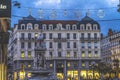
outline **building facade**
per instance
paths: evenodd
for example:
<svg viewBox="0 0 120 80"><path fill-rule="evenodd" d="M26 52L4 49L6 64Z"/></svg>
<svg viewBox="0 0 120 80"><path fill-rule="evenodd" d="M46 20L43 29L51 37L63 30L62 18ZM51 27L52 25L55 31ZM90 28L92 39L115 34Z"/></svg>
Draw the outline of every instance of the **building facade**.
<svg viewBox="0 0 120 80"><path fill-rule="evenodd" d="M86 79L91 78L98 78L99 76L98 72L97 72L92 69L92 65L96 64L101 60L100 55L101 54L100 41L101 36L100 29L100 25L95 21L88 16L86 15L81 21L71 20L37 20L30 15L27 17L25 17L21 20L19 20L18 24L15 25L13 33L14 35L14 50L13 54L14 54L13 58L14 64L14 78L16 79L17 77L24 76L20 74L21 68L21 64L24 65L24 70L23 74L24 74L29 77L30 73L28 72L33 68L35 53L35 47L41 43L36 39L40 36L38 35L43 35L44 40L44 44L46 47L45 55L47 68L53 70L54 76L62 80L70 80L74 79L75 80L79 80L83 78Z"/></svg>
<svg viewBox="0 0 120 80"><path fill-rule="evenodd" d="M113 29L109 29L108 34L108 35L102 38L101 43L101 53L102 61L111 65L113 70L115 70L116 74L116 77L117 75L120 79L119 68L120 70L120 32L116 31L118 32L114 31L111 30Z"/></svg>

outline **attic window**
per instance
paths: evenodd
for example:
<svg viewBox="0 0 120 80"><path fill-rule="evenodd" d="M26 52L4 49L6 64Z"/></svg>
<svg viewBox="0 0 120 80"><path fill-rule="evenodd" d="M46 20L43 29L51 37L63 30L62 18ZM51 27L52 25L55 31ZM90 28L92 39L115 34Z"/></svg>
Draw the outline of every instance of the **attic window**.
<svg viewBox="0 0 120 80"><path fill-rule="evenodd" d="M27 25L28 30L31 30L32 29L32 25L33 24L29 23Z"/></svg>
<svg viewBox="0 0 120 80"><path fill-rule="evenodd" d="M35 24L34 27L34 29L38 29L39 25L37 24Z"/></svg>
<svg viewBox="0 0 120 80"><path fill-rule="evenodd" d="M21 24L21 29L24 30L25 29L25 25L23 24Z"/></svg>

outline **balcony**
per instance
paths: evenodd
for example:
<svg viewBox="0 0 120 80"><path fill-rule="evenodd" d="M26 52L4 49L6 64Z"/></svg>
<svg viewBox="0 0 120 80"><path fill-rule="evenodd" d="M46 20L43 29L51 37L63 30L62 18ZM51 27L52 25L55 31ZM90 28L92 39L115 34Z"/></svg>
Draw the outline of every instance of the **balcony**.
<svg viewBox="0 0 120 80"><path fill-rule="evenodd" d="M80 38L81 41L100 41L100 38Z"/></svg>
<svg viewBox="0 0 120 80"><path fill-rule="evenodd" d="M35 47L35 51L45 51L47 49L44 47Z"/></svg>
<svg viewBox="0 0 120 80"><path fill-rule="evenodd" d="M36 38L20 38L21 41L38 41L38 39Z"/></svg>
<svg viewBox="0 0 120 80"><path fill-rule="evenodd" d="M65 38L53 38L54 42L66 42L68 40Z"/></svg>
<svg viewBox="0 0 120 80"><path fill-rule="evenodd" d="M79 57L46 57L46 60L79 60L81 58Z"/></svg>
<svg viewBox="0 0 120 80"><path fill-rule="evenodd" d="M81 60L101 60L101 58L99 57L82 57Z"/></svg>
<svg viewBox="0 0 120 80"><path fill-rule="evenodd" d="M18 60L33 60L35 58L31 57L14 57L13 61Z"/></svg>

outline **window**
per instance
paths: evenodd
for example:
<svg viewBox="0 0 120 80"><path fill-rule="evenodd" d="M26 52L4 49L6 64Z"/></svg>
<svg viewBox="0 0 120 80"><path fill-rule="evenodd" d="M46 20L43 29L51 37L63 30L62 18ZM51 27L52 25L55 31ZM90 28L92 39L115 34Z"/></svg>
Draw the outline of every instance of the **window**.
<svg viewBox="0 0 120 80"><path fill-rule="evenodd" d="M88 48L91 48L91 42L88 42Z"/></svg>
<svg viewBox="0 0 120 80"><path fill-rule="evenodd" d="M31 42L28 42L28 48L31 48Z"/></svg>
<svg viewBox="0 0 120 80"><path fill-rule="evenodd" d="M21 58L24 58L25 56L24 52L22 50L21 54Z"/></svg>
<svg viewBox="0 0 120 80"><path fill-rule="evenodd" d="M51 23L49 26L49 30L53 30L53 25Z"/></svg>
<svg viewBox="0 0 120 80"><path fill-rule="evenodd" d="M52 39L52 33L49 33L49 39Z"/></svg>
<svg viewBox="0 0 120 80"><path fill-rule="evenodd" d="M24 39L24 35L25 37L24 33L21 33L21 38Z"/></svg>
<svg viewBox="0 0 120 80"><path fill-rule="evenodd" d="M77 26L75 25L73 25L72 28L74 30L76 30Z"/></svg>
<svg viewBox="0 0 120 80"><path fill-rule="evenodd" d="M68 30L70 30L70 25L68 23L66 26L67 31Z"/></svg>
<svg viewBox="0 0 120 80"><path fill-rule="evenodd" d="M95 51L95 52L94 56L97 57L98 57L98 51Z"/></svg>
<svg viewBox="0 0 120 80"><path fill-rule="evenodd" d="M36 38L38 38L38 33L35 33L34 36Z"/></svg>
<svg viewBox="0 0 120 80"><path fill-rule="evenodd" d="M82 52L82 58L86 57L85 56L85 52L83 50Z"/></svg>
<svg viewBox="0 0 120 80"><path fill-rule="evenodd" d="M94 33L94 38L97 39L97 33Z"/></svg>
<svg viewBox="0 0 120 80"><path fill-rule="evenodd" d="M31 58L31 51L28 51L28 58Z"/></svg>
<svg viewBox="0 0 120 80"><path fill-rule="evenodd" d="M47 25L45 24L43 24L42 27L43 30L46 30Z"/></svg>
<svg viewBox="0 0 120 80"><path fill-rule="evenodd" d="M46 39L46 33L43 33L43 39Z"/></svg>
<svg viewBox="0 0 120 80"><path fill-rule="evenodd" d="M91 52L92 51L88 51L88 57L91 58L92 57Z"/></svg>
<svg viewBox="0 0 120 80"><path fill-rule="evenodd" d="M82 67L85 67L85 63L83 61L82 63Z"/></svg>
<svg viewBox="0 0 120 80"><path fill-rule="evenodd" d="M24 42L21 43L21 48L24 48Z"/></svg>
<svg viewBox="0 0 120 80"><path fill-rule="evenodd" d="M40 29L38 27L40 26L37 24L35 24L34 27L35 31L36 30Z"/></svg>
<svg viewBox="0 0 120 80"><path fill-rule="evenodd" d="M70 67L71 65L69 61L67 64L67 67Z"/></svg>
<svg viewBox="0 0 120 80"><path fill-rule="evenodd" d="M73 43L73 48L77 48L76 42Z"/></svg>
<svg viewBox="0 0 120 80"><path fill-rule="evenodd" d="M32 30L32 25L33 24L29 23L27 25L28 30Z"/></svg>
<svg viewBox="0 0 120 80"><path fill-rule="evenodd" d="M90 39L91 38L91 34L89 32L88 34L88 39Z"/></svg>
<svg viewBox="0 0 120 80"><path fill-rule="evenodd" d="M53 48L53 45L51 41L49 44L49 48Z"/></svg>
<svg viewBox="0 0 120 80"><path fill-rule="evenodd" d="M31 66L31 64L28 64L28 68L32 67Z"/></svg>
<svg viewBox="0 0 120 80"><path fill-rule="evenodd" d="M81 38L84 38L84 33L81 33Z"/></svg>
<svg viewBox="0 0 120 80"><path fill-rule="evenodd" d="M74 52L74 58L77 58L77 54L78 53Z"/></svg>
<svg viewBox="0 0 120 80"><path fill-rule="evenodd" d="M94 45L95 48L99 47L98 46L97 42L95 42Z"/></svg>
<svg viewBox="0 0 120 80"><path fill-rule="evenodd" d="M73 33L73 39L76 39L76 33Z"/></svg>
<svg viewBox="0 0 120 80"><path fill-rule="evenodd" d="M59 41L58 44L58 48L62 48L62 45Z"/></svg>
<svg viewBox="0 0 120 80"><path fill-rule="evenodd" d="M58 33L58 39L61 39L61 33Z"/></svg>
<svg viewBox="0 0 120 80"><path fill-rule="evenodd" d="M58 57L62 57L61 52L58 52Z"/></svg>
<svg viewBox="0 0 120 80"><path fill-rule="evenodd" d="M67 33L67 39L70 39L70 33Z"/></svg>
<svg viewBox="0 0 120 80"><path fill-rule="evenodd" d="M70 42L67 42L67 48L70 48Z"/></svg>
<svg viewBox="0 0 120 80"><path fill-rule="evenodd" d="M67 52L67 57L70 57L70 52Z"/></svg>
<svg viewBox="0 0 120 80"><path fill-rule="evenodd" d="M28 33L28 38L31 39L31 33Z"/></svg>
<svg viewBox="0 0 120 80"><path fill-rule="evenodd" d="M81 47L84 48L85 47L85 43L83 42L81 42Z"/></svg>
<svg viewBox="0 0 120 80"><path fill-rule="evenodd" d="M53 57L53 53L51 52L49 52L50 57Z"/></svg>
<svg viewBox="0 0 120 80"><path fill-rule="evenodd" d="M21 24L21 30L24 30L25 29L25 25L23 24Z"/></svg>

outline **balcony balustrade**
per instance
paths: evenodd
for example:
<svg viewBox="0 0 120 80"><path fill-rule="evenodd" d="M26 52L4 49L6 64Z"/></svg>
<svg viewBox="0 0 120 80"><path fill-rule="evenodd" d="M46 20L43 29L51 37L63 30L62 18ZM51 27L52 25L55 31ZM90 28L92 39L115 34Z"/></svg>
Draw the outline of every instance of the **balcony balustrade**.
<svg viewBox="0 0 120 80"><path fill-rule="evenodd" d="M68 40L65 38L53 38L54 40L54 42L66 42Z"/></svg>

